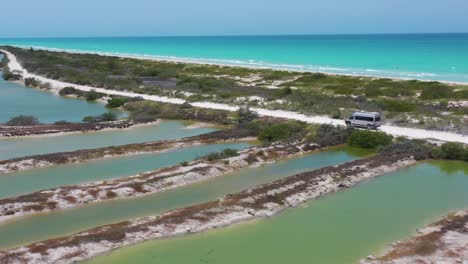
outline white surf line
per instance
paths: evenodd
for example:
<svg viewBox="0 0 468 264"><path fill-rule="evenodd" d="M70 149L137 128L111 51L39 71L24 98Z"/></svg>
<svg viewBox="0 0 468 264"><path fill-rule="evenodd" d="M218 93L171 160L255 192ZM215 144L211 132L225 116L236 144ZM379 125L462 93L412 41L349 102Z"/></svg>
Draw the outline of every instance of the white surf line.
<svg viewBox="0 0 468 264"><path fill-rule="evenodd" d="M53 89L60 89L71 86L79 90L86 91L94 90L100 93L111 95L115 95L129 97L140 97L146 100L175 104L182 104L187 101L181 99L162 96L149 95L130 92L125 92L74 84L51 79L45 77L30 73L22 67L13 54L4 50L0 50L7 55L9 62L8 66L11 71L16 71L22 74L23 78L34 78L45 83L50 83ZM457 133L402 127L383 125L380 130L394 136L403 136L414 139L433 139L443 141L464 143L468 145L468 135L458 134ZM256 112L261 116L265 116L283 118L303 121L308 123L321 124L345 125L344 121L330 118L325 116L312 116L301 114L296 112L279 110L271 110L259 108L251 108L251 110ZM189 103L193 106L202 108L223 110L230 111L237 111L238 107L225 104L206 102Z"/></svg>

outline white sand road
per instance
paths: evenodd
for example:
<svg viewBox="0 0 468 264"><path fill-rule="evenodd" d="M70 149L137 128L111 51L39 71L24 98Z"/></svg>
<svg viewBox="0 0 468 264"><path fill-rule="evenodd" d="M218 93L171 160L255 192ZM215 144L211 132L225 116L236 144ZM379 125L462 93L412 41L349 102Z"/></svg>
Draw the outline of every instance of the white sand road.
<svg viewBox="0 0 468 264"><path fill-rule="evenodd" d="M125 92L74 84L51 79L27 72L20 64L12 53L4 50L0 50L7 55L9 62L8 66L11 71L17 71L22 74L23 78L27 78L31 77L45 83L49 83L53 89L61 89L68 86L72 86L79 90L86 91L95 90L100 93L111 95L117 95L131 97L141 97L147 100L175 104L183 104L186 100L161 96L148 95L129 92ZM440 141L457 142L468 144L468 135L459 134L448 132L409 128L385 125L379 129L382 131L395 136L403 136L415 139L432 139ZM309 123L324 124L345 125L344 120L338 120L323 116L313 116L301 114L296 112L277 110L270 110L259 108L250 108L262 116L278 117L302 121ZM205 102L195 102L190 105L202 108L226 110L229 111L236 111L239 107L224 104Z"/></svg>

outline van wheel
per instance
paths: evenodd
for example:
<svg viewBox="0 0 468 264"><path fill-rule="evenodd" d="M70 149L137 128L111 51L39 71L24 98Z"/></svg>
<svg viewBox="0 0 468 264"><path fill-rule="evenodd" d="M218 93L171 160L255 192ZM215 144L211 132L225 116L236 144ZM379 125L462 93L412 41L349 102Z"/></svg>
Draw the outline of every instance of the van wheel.
<svg viewBox="0 0 468 264"><path fill-rule="evenodd" d="M373 130L376 128L374 126L368 125L367 124L367 129L369 130Z"/></svg>

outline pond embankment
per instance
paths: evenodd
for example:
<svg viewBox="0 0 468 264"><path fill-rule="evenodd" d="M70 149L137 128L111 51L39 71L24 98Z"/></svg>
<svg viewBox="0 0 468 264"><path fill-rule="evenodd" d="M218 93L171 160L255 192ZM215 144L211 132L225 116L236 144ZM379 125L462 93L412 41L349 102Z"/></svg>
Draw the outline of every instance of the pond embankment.
<svg viewBox="0 0 468 264"><path fill-rule="evenodd" d="M271 146L262 148L254 147L243 150L233 155L210 161L210 157L197 160L193 162L140 174L135 176L99 182L71 186L61 187L0 200L0 222L20 216L75 207L81 205L115 199L137 197L155 193L223 175L233 171L248 167L259 166L263 164L297 156L321 148L317 145L298 143L278 143ZM217 155L227 155L221 152Z"/></svg>
<svg viewBox="0 0 468 264"><path fill-rule="evenodd" d="M147 240L183 234L195 233L252 219L271 216L289 207L296 206L306 201L341 189L350 187L364 180L391 172L417 162L410 154L392 154L386 153L368 158L298 174L234 194L228 195L221 199L193 206L171 211L158 216L146 217L96 228L73 235L45 241L14 249L3 251L0 255L4 263L15 261L26 263L52 262L59 263L66 263L86 259L117 248Z"/></svg>
<svg viewBox="0 0 468 264"><path fill-rule="evenodd" d="M387 264L410 263L459 263L464 264L468 259L468 209L451 214L445 218L419 230L415 236L406 241L393 243L386 253L378 257L369 256L366 260L361 261L362 264Z"/></svg>
<svg viewBox="0 0 468 264"><path fill-rule="evenodd" d="M31 136L45 135L60 134L76 132L84 132L99 131L109 129L123 129L131 127L137 124L131 121L115 121L113 122L82 123L53 124L45 124L30 126L6 126L0 125L0 138Z"/></svg>
<svg viewBox="0 0 468 264"><path fill-rule="evenodd" d="M165 140L149 142L106 147L93 149L85 149L73 151L30 156L0 161L0 174L16 171L20 171L60 164L74 163L97 159L107 157L112 157L164 151L201 144L245 140L251 140L255 134L251 131L247 129L231 129L229 130L217 131L198 136L190 137L178 140Z"/></svg>

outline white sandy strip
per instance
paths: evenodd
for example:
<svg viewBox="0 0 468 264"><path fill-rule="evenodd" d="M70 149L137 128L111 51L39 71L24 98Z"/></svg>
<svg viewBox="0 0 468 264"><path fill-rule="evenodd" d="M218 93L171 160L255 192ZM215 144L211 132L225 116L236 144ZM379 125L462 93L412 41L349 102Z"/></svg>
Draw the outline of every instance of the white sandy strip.
<svg viewBox="0 0 468 264"><path fill-rule="evenodd" d="M60 89L68 86L72 86L79 90L86 91L94 90L98 92L110 95L114 95L130 97L141 97L146 100L175 104L184 104L186 101L182 99L151 95L141 94L129 92L125 92L74 84L51 79L34 74L28 73L18 62L15 56L11 53L4 50L0 50L7 55L9 62L8 66L11 71L18 71L26 78L31 77L45 83L50 83L53 89ZM410 128L406 128L394 126L383 126L379 129L382 131L395 136L403 136L415 139L434 139L444 141L458 142L468 144L468 136L454 133L438 131ZM338 120L323 116L310 116L290 111L274 110L270 110L258 108L250 108L262 116L277 117L297 120L309 123L324 124L345 125L343 120ZM196 107L232 111L236 111L238 107L225 104L206 102L196 102L190 104Z"/></svg>

